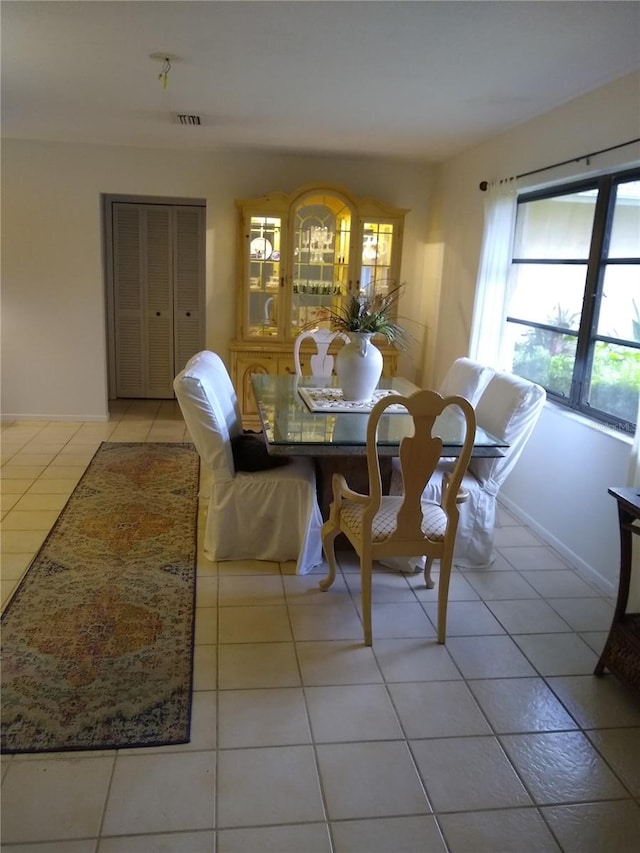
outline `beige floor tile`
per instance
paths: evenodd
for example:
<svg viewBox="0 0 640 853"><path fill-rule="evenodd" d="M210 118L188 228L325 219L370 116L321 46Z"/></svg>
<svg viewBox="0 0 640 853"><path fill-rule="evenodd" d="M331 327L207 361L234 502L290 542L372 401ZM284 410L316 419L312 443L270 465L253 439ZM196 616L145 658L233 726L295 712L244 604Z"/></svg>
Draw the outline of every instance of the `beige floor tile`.
<svg viewBox="0 0 640 853"><path fill-rule="evenodd" d="M244 575L240 576L221 576L219 584L219 602L221 606L282 605L285 603L283 584L281 576L255 576Z"/></svg>
<svg viewBox="0 0 640 853"><path fill-rule="evenodd" d="M35 480L46 470L47 466L43 464L35 465L22 465L14 463L13 460L2 467L2 477L3 481L12 479L19 480Z"/></svg>
<svg viewBox="0 0 640 853"><path fill-rule="evenodd" d="M526 547L500 547L500 553L509 563L512 567L520 571L560 571L569 569L563 559L548 547L542 545Z"/></svg>
<svg viewBox="0 0 640 853"><path fill-rule="evenodd" d="M614 606L613 602L600 598L587 597L589 598L548 598L549 605L576 631L608 631L611 625L614 613Z"/></svg>
<svg viewBox="0 0 640 853"><path fill-rule="evenodd" d="M216 607L218 600L218 580L217 576L196 576L197 606L209 608Z"/></svg>
<svg viewBox="0 0 640 853"><path fill-rule="evenodd" d="M258 642L284 642L292 639L291 629L286 606L259 606L245 607L220 607L219 614L219 643Z"/></svg>
<svg viewBox="0 0 640 853"><path fill-rule="evenodd" d="M218 612L216 607L201 607L197 605L198 598L196 601L194 641L196 645L205 644L217 644L217 614Z"/></svg>
<svg viewBox="0 0 640 853"><path fill-rule="evenodd" d="M218 756L218 809L217 826L221 828L324 821L324 811L312 746L286 746L272 748L221 750Z"/></svg>
<svg viewBox="0 0 640 853"><path fill-rule="evenodd" d="M81 838L98 834L106 800L115 757L73 757L61 758L39 758L32 760L14 760L7 771L2 787L2 814L1 819L3 844Z"/></svg>
<svg viewBox="0 0 640 853"><path fill-rule="evenodd" d="M480 597L463 575L455 570L451 573L448 598L449 602L460 601L477 601ZM416 597L421 601L432 602L436 600L439 580L439 572L432 572L431 575L435 585L433 589L427 589L422 572L407 576L407 582L411 587Z"/></svg>
<svg viewBox="0 0 640 853"><path fill-rule="evenodd" d="M427 639L435 637L435 630L424 609L419 603L378 603L374 602L372 609L372 619L374 644L377 639L404 638L422 638Z"/></svg>
<svg viewBox="0 0 640 853"><path fill-rule="evenodd" d="M306 688L305 693L315 743L385 740L401 739L403 735L394 709L384 684L368 685L320 686Z"/></svg>
<svg viewBox="0 0 640 853"><path fill-rule="evenodd" d="M605 729L590 731L585 733L633 796L640 799L640 728L629 728L627 729Z"/></svg>
<svg viewBox="0 0 640 853"><path fill-rule="evenodd" d="M466 579L485 601L528 599L538 599L539 595L531 585L516 571L470 570L464 573Z"/></svg>
<svg viewBox="0 0 640 853"><path fill-rule="evenodd" d="M479 636L477 637L450 637L447 641L448 651L465 678L471 679L517 677L533 676L538 675L511 638L507 636Z"/></svg>
<svg viewBox="0 0 640 853"><path fill-rule="evenodd" d="M272 688L256 690L220 690L218 701L219 717L219 744L221 749L304 744L311 743L311 735L304 694L301 688Z"/></svg>
<svg viewBox="0 0 640 853"><path fill-rule="evenodd" d="M67 477L66 478L44 479L39 479L31 485L28 490L28 494L62 494L70 496L77 484L78 478Z"/></svg>
<svg viewBox="0 0 640 853"><path fill-rule="evenodd" d="M87 466L95 454L97 448L92 445L83 451L78 447L62 450L59 455L52 460L50 467L58 467L63 466L68 467Z"/></svg>
<svg viewBox="0 0 640 853"><path fill-rule="evenodd" d="M527 546L525 547L537 546L541 544L540 540L529 530L525 527L521 526L505 526L495 528L495 545L499 548L514 546Z"/></svg>
<svg viewBox="0 0 640 853"><path fill-rule="evenodd" d="M584 674L592 672L597 661L597 657L591 648L574 633L563 633L561 634L526 634L514 636L514 640L541 675L547 676Z"/></svg>
<svg viewBox="0 0 640 853"><path fill-rule="evenodd" d="M440 821L449 849L453 853L528 853L559 853L560 849L538 811L532 808L517 808L506 810L480 811L454 814L447 814L440 816Z"/></svg>
<svg viewBox="0 0 640 853"><path fill-rule="evenodd" d="M487 606L509 634L565 632L570 632L571 628L546 601L539 599L529 600L495 601L488 601Z"/></svg>
<svg viewBox="0 0 640 853"><path fill-rule="evenodd" d="M56 456L59 451L39 452L35 450L28 451L24 448L13 456L11 462L11 466L34 466L40 469L46 468Z"/></svg>
<svg viewBox="0 0 640 853"><path fill-rule="evenodd" d="M96 839L83 839L81 840L72 840L45 842L24 845L20 844L16 844L2 845L2 853L95 853L96 847Z"/></svg>
<svg viewBox="0 0 640 853"><path fill-rule="evenodd" d="M380 741L367 743L322 744L317 747L318 762L326 800L329 819L333 821L360 818L428 814L431 810L406 744L401 741Z"/></svg>
<svg viewBox="0 0 640 853"><path fill-rule="evenodd" d="M193 690L214 690L217 686L217 656L218 646L203 644L194 646L193 679Z"/></svg>
<svg viewBox="0 0 640 853"><path fill-rule="evenodd" d="M601 799L627 798L629 794L620 783L583 733L575 731L564 732L540 733L502 736L500 741L537 804L588 802Z"/></svg>
<svg viewBox="0 0 640 853"><path fill-rule="evenodd" d="M496 738L490 737L458 737L411 741L411 748L430 800L435 812L455 812L514 807L532 805L531 800Z"/></svg>
<svg viewBox="0 0 640 853"><path fill-rule="evenodd" d="M351 600L349 592L343 577L339 574L332 585L329 593L320 589L319 583L324 574L311 573L306 575L287 575L282 577L287 603L296 605L311 604L322 605L326 603L330 594L332 602L341 600L349 604Z"/></svg>
<svg viewBox="0 0 640 853"><path fill-rule="evenodd" d="M434 738L490 734L491 730L477 702L466 684L461 681L441 681L433 682L398 683L389 685L389 691L407 739Z"/></svg>
<svg viewBox="0 0 640 853"><path fill-rule="evenodd" d="M30 552L34 554L39 550L48 532L39 528L38 530L11 530L3 531L0 543L0 551L2 555L7 554L21 554Z"/></svg>
<svg viewBox="0 0 640 853"><path fill-rule="evenodd" d="M263 688L300 686L301 682L295 651L293 643L245 643L222 645L218 648L219 664L219 689Z"/></svg>
<svg viewBox="0 0 640 853"><path fill-rule="evenodd" d="M331 824L334 841L334 853L389 853L393 851L405 853L445 853L446 849L435 820L431 815L412 817L395 817L365 820L335 821Z"/></svg>
<svg viewBox="0 0 640 853"><path fill-rule="evenodd" d="M116 759L102 831L107 835L145 833L182 830L210 829L214 827L215 777L215 752L157 754L151 755L128 755L121 752Z"/></svg>
<svg viewBox="0 0 640 853"><path fill-rule="evenodd" d="M439 644L433 639L393 639L376 641L374 651L378 664L386 682L455 680L462 678L459 670L453 661L445 645Z"/></svg>
<svg viewBox="0 0 640 853"><path fill-rule="evenodd" d="M319 641L317 642L302 642L295 644L304 685L330 685L372 683L378 683L383 681L372 648L349 641Z"/></svg>
<svg viewBox="0 0 640 853"><path fill-rule="evenodd" d="M548 678L547 682L572 715L583 728L605 728L636 727L640 726L640 707L637 700L613 675L608 674L599 678L592 675L565 676Z"/></svg>
<svg viewBox="0 0 640 853"><path fill-rule="evenodd" d="M254 828L219 830L217 853L287 853L335 853L332 849L327 826L323 823L311 823L286 826L263 826Z"/></svg>
<svg viewBox="0 0 640 853"><path fill-rule="evenodd" d="M505 526L520 525L521 522L515 517L515 515L508 510L501 504L497 501L496 508L496 526L503 527Z"/></svg>
<svg viewBox="0 0 640 853"><path fill-rule="evenodd" d="M3 554L0 563L0 572L3 579L10 579L15 580L21 578L31 562L34 555L30 553L11 553L9 554Z"/></svg>
<svg viewBox="0 0 640 853"><path fill-rule="evenodd" d="M450 601L447 608L447 637L483 635L500 635L505 633L504 629L483 601ZM434 626L437 625L437 603L434 601L422 604Z"/></svg>
<svg viewBox="0 0 640 853"><path fill-rule="evenodd" d="M70 479L75 480L75 484L79 481L86 468L82 465L60 465L56 466L50 465L41 473L41 479L47 480L60 479Z"/></svg>
<svg viewBox="0 0 640 853"><path fill-rule="evenodd" d="M404 575L397 573L374 571L372 575L372 596L374 603L414 603L416 599L412 589ZM359 574L350 573L345 576L346 583L353 597L360 601L361 593L361 578Z"/></svg>
<svg viewBox="0 0 640 853"><path fill-rule="evenodd" d="M219 575L280 575L280 570L279 563L271 561L249 560L244 560L240 561L220 561L218 565Z"/></svg>
<svg viewBox="0 0 640 853"><path fill-rule="evenodd" d="M63 509L69 497L64 494L37 494L29 493L19 498L15 508L18 511L32 511L55 510L59 511Z"/></svg>
<svg viewBox="0 0 640 853"><path fill-rule="evenodd" d="M363 639L362 626L354 605L350 602L334 601L329 590L325 595L325 602L317 605L289 605L289 613L294 637L296 641Z"/></svg>
<svg viewBox="0 0 640 853"><path fill-rule="evenodd" d="M19 496L24 494L32 485L34 481L33 478L9 478L5 479L4 476L0 476L0 491L2 495L15 495Z"/></svg>
<svg viewBox="0 0 640 853"><path fill-rule="evenodd" d="M579 636L595 651L596 655L600 656L604 648L607 639L609 631L593 631L579 632Z"/></svg>
<svg viewBox="0 0 640 853"><path fill-rule="evenodd" d="M212 829L193 832L174 832L161 834L112 837L102 839L98 849L100 853L211 853L215 848L215 833ZM93 853L93 847L89 853Z"/></svg>
<svg viewBox="0 0 640 853"><path fill-rule="evenodd" d="M0 581L0 607L4 610L14 594L18 584L18 580L12 579L8 579Z"/></svg>
<svg viewBox="0 0 640 853"><path fill-rule="evenodd" d="M541 678L513 678L470 681L468 685L494 729L498 733L540 732L568 730L578 728L577 724Z"/></svg>
<svg viewBox="0 0 640 853"><path fill-rule="evenodd" d="M39 510L23 511L15 509L3 519L2 526L2 531L43 531L48 532L58 518L59 511L55 510Z"/></svg>
<svg viewBox="0 0 640 853"><path fill-rule="evenodd" d="M15 507L21 499L21 495L17 494L2 494L0 497L0 512L3 518L5 517L7 513Z"/></svg>
<svg viewBox="0 0 640 853"><path fill-rule="evenodd" d="M631 800L607 802L547 807L542 809L542 813L562 846L563 853L633 853L637 853L640 830L640 806Z"/></svg>
<svg viewBox="0 0 640 853"><path fill-rule="evenodd" d="M547 599L557 598L593 597L600 596L599 592L592 588L572 570L562 571L522 571L522 575L538 593Z"/></svg>

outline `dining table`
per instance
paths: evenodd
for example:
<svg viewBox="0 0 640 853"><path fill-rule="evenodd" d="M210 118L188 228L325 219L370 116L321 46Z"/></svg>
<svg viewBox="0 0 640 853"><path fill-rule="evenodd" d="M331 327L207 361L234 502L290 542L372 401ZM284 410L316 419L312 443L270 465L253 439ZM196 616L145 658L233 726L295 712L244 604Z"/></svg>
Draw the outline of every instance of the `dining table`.
<svg viewBox="0 0 640 853"><path fill-rule="evenodd" d="M319 503L323 518L327 518L332 496L332 476L335 471L344 474L352 489L368 493L368 474L366 458L366 433L369 414L376 401L389 394L408 396L421 389L416 384L401 376L382 377L371 401L357 402L343 400L337 377L321 377L254 373L251 379L267 451L272 455L310 456L314 459ZM398 456L401 440L413 432L413 420L401 406L395 406L381 417L378 427L377 445L380 462L383 492L389 493L393 458ZM464 421L452 406L436 419L432 432L442 439L442 457L455 457L459 455L464 439ZM472 453L474 457L501 457L508 444L477 426Z"/></svg>

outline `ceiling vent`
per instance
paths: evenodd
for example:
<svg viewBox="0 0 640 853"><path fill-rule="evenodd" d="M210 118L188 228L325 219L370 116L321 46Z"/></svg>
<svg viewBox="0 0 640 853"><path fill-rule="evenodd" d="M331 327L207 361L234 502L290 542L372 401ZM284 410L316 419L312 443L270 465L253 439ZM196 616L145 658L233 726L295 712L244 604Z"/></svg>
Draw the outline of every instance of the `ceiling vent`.
<svg viewBox="0 0 640 853"><path fill-rule="evenodd" d="M200 115L186 114L177 114L177 120L179 124L184 125L198 126L202 124Z"/></svg>

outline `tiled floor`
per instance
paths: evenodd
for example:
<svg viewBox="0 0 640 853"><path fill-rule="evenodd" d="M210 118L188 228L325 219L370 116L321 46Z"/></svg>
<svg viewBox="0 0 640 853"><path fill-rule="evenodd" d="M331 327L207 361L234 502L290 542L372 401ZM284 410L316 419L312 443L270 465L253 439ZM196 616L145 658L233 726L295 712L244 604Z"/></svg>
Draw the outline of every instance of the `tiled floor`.
<svg viewBox="0 0 640 853"><path fill-rule="evenodd" d="M181 747L50 755L5 756L2 761L2 853L148 853L172 851L232 853L436 853L527 853L535 851L638 851L640 842L640 705L610 675L598 680L591 674L610 622L613 605L503 509L498 536L500 556L490 571L457 572L452 581L447 645L435 643L435 590L426 591L419 578L378 571L374 586L374 647L364 648L359 617L359 579L353 559L342 553L342 574L328 593L317 591L318 574L297 578L289 565L253 562L213 564L199 557L192 741ZM173 403L144 402L117 405L109 423L4 423L2 431L2 598L5 603L101 441L182 441L187 436Z"/></svg>

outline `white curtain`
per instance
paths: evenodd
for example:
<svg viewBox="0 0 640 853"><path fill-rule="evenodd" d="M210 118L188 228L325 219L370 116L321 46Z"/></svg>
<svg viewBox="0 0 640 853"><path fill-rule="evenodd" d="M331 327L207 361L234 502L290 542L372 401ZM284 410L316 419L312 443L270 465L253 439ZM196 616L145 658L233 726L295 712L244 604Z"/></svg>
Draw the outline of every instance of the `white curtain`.
<svg viewBox="0 0 640 853"><path fill-rule="evenodd" d="M483 239L472 321L469 354L471 358L498 369L502 367L500 360L509 295L509 275L511 263L517 204L517 180L511 179L491 184L486 192Z"/></svg>
<svg viewBox="0 0 640 853"><path fill-rule="evenodd" d="M640 488L640 397L639 395L638 406L638 413L636 419L636 429L631 451L628 482L631 487Z"/></svg>

